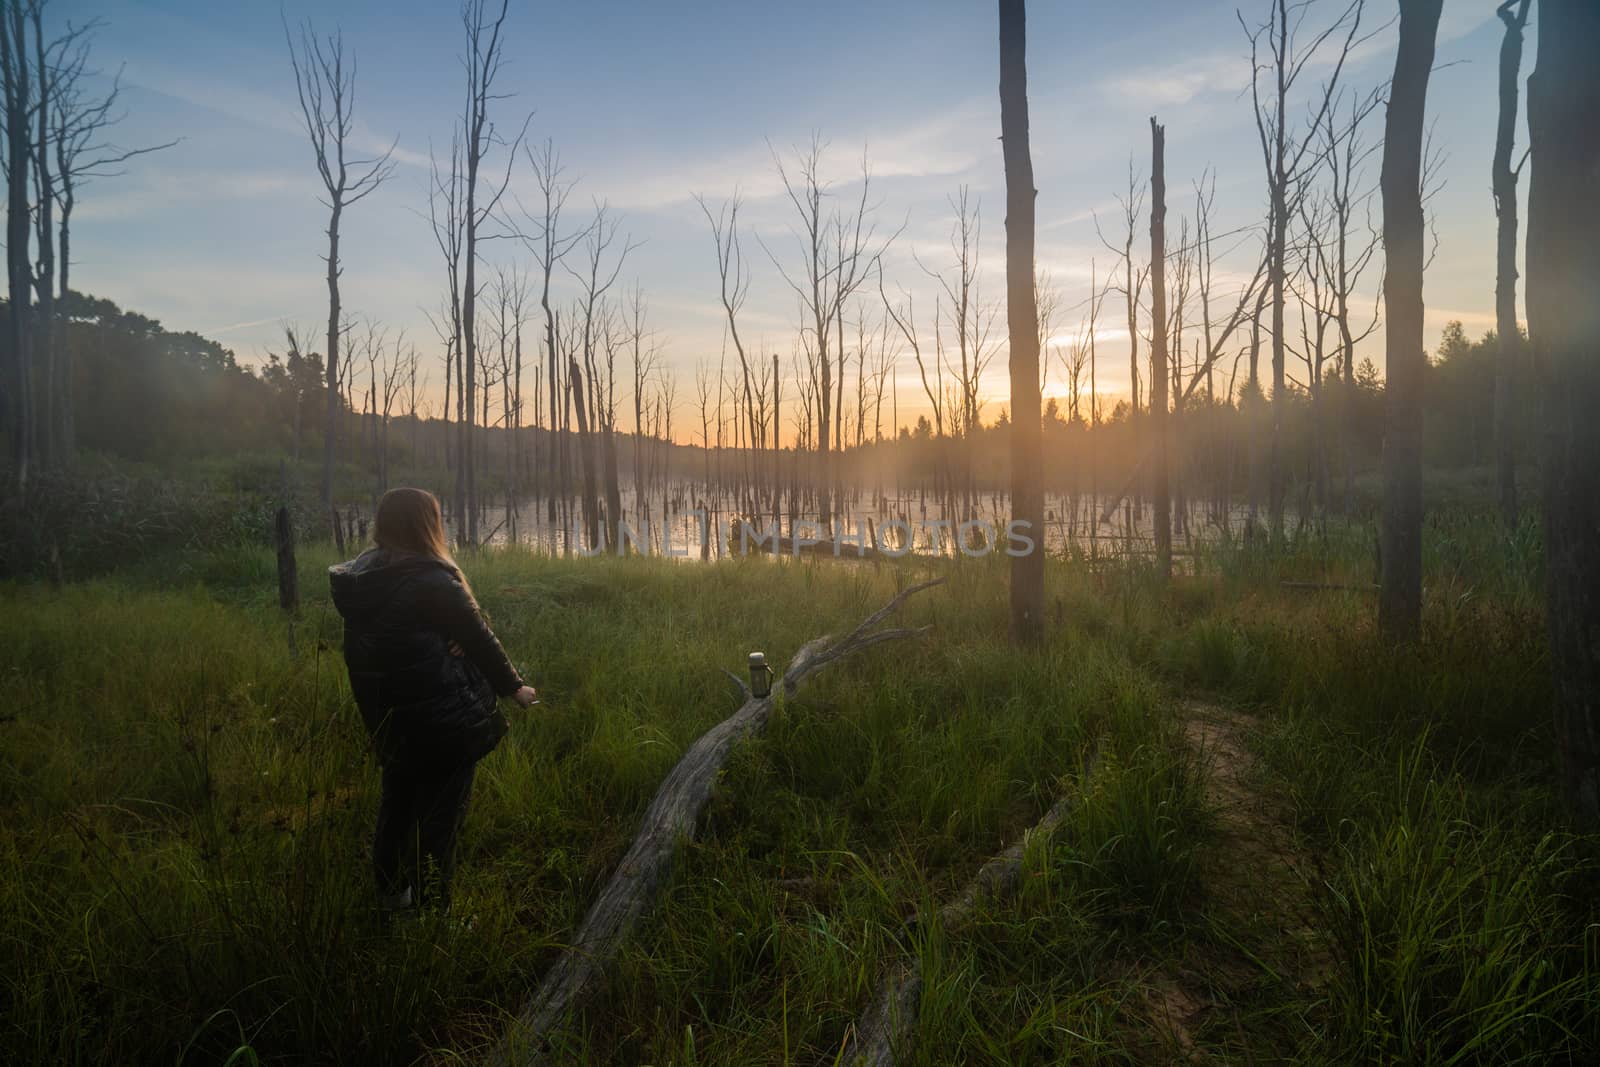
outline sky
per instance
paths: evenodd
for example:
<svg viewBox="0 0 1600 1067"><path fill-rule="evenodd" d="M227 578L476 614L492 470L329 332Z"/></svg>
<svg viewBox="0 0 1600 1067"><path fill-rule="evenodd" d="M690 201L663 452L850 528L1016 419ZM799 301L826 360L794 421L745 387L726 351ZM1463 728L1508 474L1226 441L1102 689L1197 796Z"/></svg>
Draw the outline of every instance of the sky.
<svg viewBox="0 0 1600 1067"><path fill-rule="evenodd" d="M773 161L821 136L830 191L843 204L856 196L863 153L873 174L870 200L880 233L899 232L883 259L887 287L912 293L928 335L936 283L921 268L952 269L950 199L964 185L982 208L981 283L987 297L1004 294L1004 181L999 136L996 5L952 0L816 0L803 4L613 0L558 4L512 0L495 125L555 143L578 188L568 207L575 220L604 200L634 244L620 281L644 289L655 339L677 382L677 425L690 423L695 365L716 365L726 341L713 242L695 193L715 204L738 190L751 289L739 325L748 346L788 361L797 350L800 311L775 262L796 263L792 213ZM318 337L327 319L325 207L297 104L281 18L341 34L357 61L356 147L368 153L396 144L390 182L348 211L342 228L343 305L416 341L434 383L443 380L443 350L425 315L443 294L444 268L426 218L429 148L447 148L463 97L462 28L453 0L287 0L284 6L165 0L56 0L57 18L100 19L94 61L105 75L121 70L127 118L113 136L123 146L182 140L84 188L73 229L73 286L227 345L249 366L282 349L285 323ZM1148 173L1150 115L1165 124L1169 232L1192 207L1194 182L1209 168L1215 176L1214 233L1257 223L1266 195L1250 100L1247 25L1265 18L1267 0L1134 0L1114 5L1033 1L1028 8L1028 85L1037 204L1037 258L1060 290L1062 342L1075 334L1094 268L1103 276L1114 264L1094 225L1115 233L1130 164ZM1492 0L1449 0L1428 95L1440 184L1429 203L1439 244L1426 276L1426 345L1454 318L1474 337L1493 325L1494 217L1489 187L1500 29ZM1108 404L1127 392L1127 335L1115 294L1098 329L1099 386ZM1392 74L1395 32L1388 24L1344 69L1351 89L1368 92ZM908 348L895 370L900 424L929 410ZM982 383L986 420L998 414L1008 390L1003 350ZM1254 268L1248 243L1218 264L1219 290ZM488 242L487 267L532 261L515 241ZM531 206L532 171L519 159L510 188ZM1368 0L1367 25L1391 23L1392 3ZM1381 329L1359 353L1383 367ZM875 284L863 291L865 315L882 316ZM1054 363L1045 394L1062 396L1064 375ZM1316 0L1312 21L1343 6L1345 0ZM1361 297L1370 315L1379 275L1374 268ZM1524 76L1537 47L1530 25ZM1381 108L1367 133L1381 138Z"/></svg>

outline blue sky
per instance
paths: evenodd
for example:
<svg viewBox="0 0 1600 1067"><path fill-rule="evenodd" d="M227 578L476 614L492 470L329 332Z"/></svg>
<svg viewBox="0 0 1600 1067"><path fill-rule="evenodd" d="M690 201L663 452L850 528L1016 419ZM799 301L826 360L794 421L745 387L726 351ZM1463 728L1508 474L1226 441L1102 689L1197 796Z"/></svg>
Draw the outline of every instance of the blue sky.
<svg viewBox="0 0 1600 1067"><path fill-rule="evenodd" d="M782 257L790 218L770 155L821 134L840 195L847 196L864 148L873 168L880 226L905 230L885 261L890 284L903 283L931 311L933 287L909 256L941 266L951 219L947 198L965 183L983 204L985 290L1003 293L1003 173L1000 159L995 4L979 2L644 3L615 0L560 4L513 1L497 121L515 128L531 110L530 137L553 138L579 185L573 208L606 199L638 242L622 277L643 286L666 358L678 375L679 418L687 423L694 364L717 359L724 335L711 237L691 193L718 200L738 188L745 194L746 252L754 277L740 332L786 361L796 346L797 308L755 235ZM231 346L248 363L281 346L282 324L326 321L324 208L297 109L277 5L162 0L57 0L57 16L102 18L97 65L123 69L128 118L115 137L127 145L183 137L183 142L85 190L74 228L74 285ZM1191 205L1191 183L1207 165L1216 170L1216 232L1257 219L1264 190L1248 96L1247 46L1230 1L1133 0L1115 5L1034 1L1029 8L1029 87L1038 205L1038 253L1070 307L1086 297L1091 258L1105 271L1112 259L1095 238L1093 213L1112 228L1130 157L1147 169L1149 115L1166 124L1170 224ZM291 2L283 9L291 23L310 16L322 32L339 26L358 60L360 143L381 148L398 135L398 168L389 184L349 212L344 229L344 303L419 342L439 381L442 357L421 308L437 306L444 275L425 217L428 145L446 145L462 93L460 21L452 0ZM1427 276L1428 344L1451 317L1475 335L1492 324L1494 221L1488 183L1499 27L1492 0L1448 0L1429 99L1444 184L1432 201L1440 247ZM1126 341L1112 313L1102 327L1100 386L1110 394L1126 392ZM1350 86L1369 90L1393 71L1392 27L1346 69ZM898 368L902 423L925 406L909 354ZM1006 392L1003 354L985 384L992 418ZM507 241L486 249L491 262L522 255ZM1369 23L1388 21L1393 5L1369 0ZM1258 21L1266 0L1244 0L1246 22ZM1363 353L1382 366L1381 332ZM1222 267L1247 272L1247 249ZM1063 391L1058 367L1046 393ZM524 165L513 186L532 186Z"/></svg>

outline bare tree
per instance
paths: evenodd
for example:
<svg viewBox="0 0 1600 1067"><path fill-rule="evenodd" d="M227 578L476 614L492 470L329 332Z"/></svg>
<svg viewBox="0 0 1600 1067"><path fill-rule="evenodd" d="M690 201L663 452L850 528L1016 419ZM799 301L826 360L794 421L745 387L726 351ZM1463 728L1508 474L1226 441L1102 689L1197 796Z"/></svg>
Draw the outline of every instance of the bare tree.
<svg viewBox="0 0 1600 1067"><path fill-rule="evenodd" d="M1184 272L1185 277L1191 270L1198 300L1203 340L1200 356L1181 385L1180 403L1188 402L1203 383L1207 385L1209 399L1215 367L1231 350L1235 336L1250 319L1252 306L1258 306L1266 267L1265 256L1258 258L1253 273L1240 286L1225 317L1218 319L1213 315L1215 290L1214 274L1217 258L1210 218L1214 203L1215 173L1207 172L1195 186L1195 234L1194 241L1180 240L1181 251L1190 267Z"/></svg>
<svg viewBox="0 0 1600 1067"><path fill-rule="evenodd" d="M1151 246L1150 271L1152 297L1151 308L1152 341L1149 414L1151 440L1155 455L1153 485L1154 532L1157 574L1164 580L1171 575L1171 523L1167 433L1168 395L1166 288L1164 128L1151 116L1152 149L1150 232Z"/></svg>
<svg viewBox="0 0 1600 1067"><path fill-rule="evenodd" d="M1136 423L1140 412L1140 372L1138 362L1138 331L1137 315L1141 300L1143 287L1148 276L1148 266L1140 267L1135 262L1133 254L1139 217L1142 212L1145 190L1130 158L1126 193L1117 198L1123 217L1123 243L1115 245L1101 233L1099 219L1095 218L1096 231L1103 245L1123 262L1124 282L1116 290L1124 295L1129 346L1130 418Z"/></svg>
<svg viewBox="0 0 1600 1067"><path fill-rule="evenodd" d="M379 419L379 437L377 449L378 465L378 493L386 492L390 485L390 457L389 434L391 419L395 403L406 386L408 374L415 374L415 349L406 352L403 329L390 347L380 346L380 386L378 396L377 414Z"/></svg>
<svg viewBox="0 0 1600 1067"><path fill-rule="evenodd" d="M458 426L465 424L464 381L461 305L461 260L464 236L464 199L460 134L458 128L452 130L448 168L441 171L438 156L430 149L429 222L445 266L446 288L443 307L437 319L430 318L445 349L443 412L444 447L447 466L454 455L455 476L446 507L455 517L458 532L464 528L465 490L460 447L452 448L451 415L452 390L456 398L455 421Z"/></svg>
<svg viewBox="0 0 1600 1067"><path fill-rule="evenodd" d="M989 336L996 311L980 298L979 255L981 247L981 204L970 197L969 189L963 185L950 203L956 214L949 239L955 261L955 278L923 266L924 271L938 282L944 294L954 335L959 365L952 363L951 370L956 375L961 397L957 430L960 435L976 432L979 418L979 382L983 371L996 352Z"/></svg>
<svg viewBox="0 0 1600 1067"><path fill-rule="evenodd" d="M356 64L353 56L347 61L340 31L319 39L308 22L301 25L297 41L285 21L284 26L303 122L326 195L322 202L329 210L326 274L329 304L325 360L329 387L324 428L325 439L321 492L323 511L332 511L333 464L341 402L338 386L340 378L340 225L344 211L377 190L393 172L393 142L382 154L351 159L356 97Z"/></svg>
<svg viewBox="0 0 1600 1067"><path fill-rule="evenodd" d="M1383 99L1381 93L1375 92L1362 96L1350 94L1348 111L1341 111L1342 104L1328 110L1322 129L1330 240L1318 243L1318 252L1323 258L1319 268L1327 283L1332 318L1340 334L1337 370L1341 383L1343 423L1344 481L1342 510L1349 514L1353 504L1355 370L1354 347L1375 331L1380 321L1377 304L1359 326L1353 321L1352 296L1375 256L1382 237L1378 230L1364 221L1364 234L1353 237L1354 211L1370 203L1372 189L1363 182L1364 163L1378 146L1362 137L1362 126Z"/></svg>
<svg viewBox="0 0 1600 1067"><path fill-rule="evenodd" d="M55 200L59 215L58 291L63 300L70 295L71 223L81 190L92 180L122 175L126 164L137 157L175 146L179 140L129 148L106 141L106 132L122 122L127 115L120 108L121 71L112 77L110 86L103 95L89 95L83 79L94 72L88 69L89 42L83 39L57 75L51 126L55 152ZM74 352L70 344L64 344L57 360L55 392L57 412L53 421L58 436L58 450L64 459L70 459L76 449Z"/></svg>
<svg viewBox="0 0 1600 1067"><path fill-rule="evenodd" d="M3 70L5 143L3 157L8 187L7 248L11 337L10 396L0 389L0 410L12 430L14 472L20 486L25 486L34 460L50 464L67 458L62 439L61 395L65 362L55 341L56 264L54 214L59 194L58 157L52 151L52 138L64 94L75 91L87 61L89 36L99 22L68 26L56 37L46 37L44 19L47 0L25 0L0 8L0 66ZM33 376L36 364L42 367L43 419L35 411L37 386Z"/></svg>
<svg viewBox="0 0 1600 1067"><path fill-rule="evenodd" d="M742 202L737 190L718 210L714 217L703 195L695 197L710 226L715 245L720 286L719 295L726 319L727 331L740 365L741 383L746 417L750 420L748 428L751 442L761 441L761 435L757 433L757 408L750 360L738 328L737 318L747 296L750 277L744 263L738 233L738 215ZM777 475L774 468L773 477L775 483Z"/></svg>
<svg viewBox="0 0 1600 1067"><path fill-rule="evenodd" d="M1315 503L1320 516L1327 513L1327 477L1324 390L1325 365L1332 354L1328 351L1328 336L1335 322L1337 310L1331 292L1331 214L1325 197L1301 197L1296 213L1298 226L1296 237L1298 268L1290 277L1289 288L1296 295L1300 321L1300 355L1307 368L1305 387L1310 399L1310 417L1313 443L1311 457L1313 467L1310 478L1315 487Z"/></svg>
<svg viewBox="0 0 1600 1067"><path fill-rule="evenodd" d="M1011 562L1011 627L1014 641L1036 643L1044 637L1044 546L1043 497L1040 475L1041 449L1041 402L1039 386L1038 326L1034 295L1034 183L1028 135L1025 10L1023 0L1000 0L1000 90L1002 141L1007 194L1006 213L1007 310L1010 357L1011 414L1011 499L1013 516L1023 533L1036 540L1030 551L1014 553Z"/></svg>
<svg viewBox="0 0 1600 1067"><path fill-rule="evenodd" d="M649 337L647 326L648 307L642 289L637 285L627 294L625 332L631 355L634 413L634 450L633 455L635 507L644 509L646 497L646 488L643 476L644 400L646 387L654 378L659 368L659 351Z"/></svg>
<svg viewBox="0 0 1600 1067"><path fill-rule="evenodd" d="M503 410L501 423L505 442L505 523L509 543L517 543L520 515L521 479L523 472L519 466L523 395L522 380L523 371L522 328L527 319L528 278L525 270L514 264L509 268L496 266L493 294L497 316L496 331Z"/></svg>
<svg viewBox="0 0 1600 1067"><path fill-rule="evenodd" d="M981 406L979 384L984 371L999 349L997 342L991 335L998 308L982 300L979 261L981 245L981 205L971 197L965 185L949 202L956 214L949 240L955 263L954 277L930 269L918 260L919 266L939 283L945 301L936 305L935 328L936 349L942 350L942 324L937 310L948 307L949 323L956 340L954 357L945 356L958 390L958 401L952 408L952 435L959 438L969 437L979 432ZM961 448L958 453L962 466L962 519L971 518L976 496L971 449Z"/></svg>
<svg viewBox="0 0 1600 1067"><path fill-rule="evenodd" d="M32 372L32 272L30 230L32 211L29 194L31 147L29 138L33 96L32 77L27 49L27 23L23 3L11 2L0 8L0 74L3 78L7 197L8 334L11 362L4 415L11 431L12 459L18 490L26 488L31 474L35 439Z"/></svg>
<svg viewBox="0 0 1600 1067"><path fill-rule="evenodd" d="M546 378L552 422L551 447L548 457L548 477L552 488L547 507L547 520L554 521L556 517L558 480L565 468L562 461L566 440L563 434L557 449L554 415L560 405L557 398L565 393L562 385L563 361L557 357L556 316L550 300L551 279L555 268L589 232L589 226L568 233L561 233L561 214L576 182L564 178L561 161L552 141L547 139L537 152L530 146L525 151L539 189L541 205L537 214L524 208L522 212L530 227L523 239L539 266L541 274L540 304L545 316Z"/></svg>
<svg viewBox="0 0 1600 1067"><path fill-rule="evenodd" d="M1531 156L1526 254L1528 332L1543 392L1545 549L1556 741L1565 795L1578 820L1590 830L1600 823L1600 648L1594 636L1600 629L1600 427L1600 303L1593 298L1600 284L1600 130L1593 119L1600 104L1600 7L1580 0L1540 0L1536 68L1528 82L1528 110Z"/></svg>
<svg viewBox="0 0 1600 1067"><path fill-rule="evenodd" d="M567 266L568 272L579 285L576 326L580 329L580 350L589 380L589 419L580 420L580 447L585 468L586 525L591 549L599 544L600 532L595 464L603 461L607 496L606 545L616 546L620 506L614 438L614 366L608 362L608 375L602 380L595 358L597 347L603 348L610 318L604 299L615 284L629 253L636 247L625 237L609 263L618 237L618 220L610 215L607 204L596 203L594 221L583 238L585 259L580 269ZM598 460L593 455L589 430L600 433L603 454Z"/></svg>
<svg viewBox="0 0 1600 1067"><path fill-rule="evenodd" d="M465 542L477 545L479 504L473 446L472 422L477 390L477 261L482 229L497 209L509 183L512 167L528 125L526 120L509 145L499 133L490 115L491 103L501 98L493 89L505 57L504 25L510 0L501 0L497 15L488 0L465 0L460 13L467 46L463 63L466 73L466 103L463 118L463 209L461 321L462 363L465 369L464 404L468 419L461 427L462 470L465 493ZM496 145L508 147L505 170L497 184L486 187L480 198L479 176L488 155Z"/></svg>
<svg viewBox="0 0 1600 1067"><path fill-rule="evenodd" d="M694 381L702 428L701 444L703 464L702 481L708 492L712 480L710 463L711 453L710 418L711 382L710 371L704 360L698 360L695 366Z"/></svg>
<svg viewBox="0 0 1600 1067"><path fill-rule="evenodd" d="M1317 131L1332 103L1344 64L1358 40L1364 0L1351 0L1329 25L1310 31L1305 26L1308 4L1301 0L1269 0L1268 18L1253 30L1237 15L1249 41L1252 67L1251 94L1269 194L1269 229L1266 276L1270 292L1273 381L1271 439L1269 458L1269 516L1274 539L1283 535L1285 475L1282 453L1287 395L1285 375L1285 291L1287 284L1287 229L1301 191L1304 167L1314 158L1315 137L1292 134L1292 96L1296 85L1308 70L1317 69L1323 49L1331 43L1339 47L1330 72L1309 108L1308 130ZM1263 74L1270 76L1265 96L1262 91Z"/></svg>
<svg viewBox="0 0 1600 1067"><path fill-rule="evenodd" d="M57 461L58 432L55 407L57 402L57 357L54 334L55 316L55 237L53 217L55 198L53 159L50 150L50 117L63 73L59 62L61 43L47 43L43 23L45 0L32 0L27 5L34 32L35 81L38 89L32 113L37 122L38 140L30 147L36 194L34 214L37 267L33 275L36 298L33 327L33 357L43 364L45 408L40 440L42 459L47 466ZM78 32L68 28L69 39Z"/></svg>
<svg viewBox="0 0 1600 1067"><path fill-rule="evenodd" d="M411 461L414 466L420 466L421 461L419 449L421 422L426 415L426 406L419 403L420 397L427 393L427 374L422 374L419 380L420 359L414 343L409 349L403 368L407 398L407 417L411 424Z"/></svg>
<svg viewBox="0 0 1600 1067"><path fill-rule="evenodd" d="M847 211L825 211L824 202L829 196L829 183L820 175L825 144L815 136L807 150L797 152L793 175L774 151L774 162L799 223L793 232L800 252L798 271L785 268L763 242L763 248L798 298L802 311L802 331L815 347L819 379L816 392L817 450L825 481L818 498L820 522L831 522L834 468L830 459L830 436L841 437L842 389L844 374L843 330L844 306L864 282L894 236L878 241L875 226L869 220L870 170L863 158L860 181L860 196ZM836 397L834 358L840 360L837 375L840 397Z"/></svg>
<svg viewBox="0 0 1600 1067"><path fill-rule="evenodd" d="M1380 181L1386 265L1384 286L1387 372L1387 416L1384 449L1384 488L1379 626L1390 639L1412 641L1420 638L1421 618L1422 510L1421 474L1422 388L1426 358L1422 343L1424 310L1423 285L1425 227L1422 204L1423 160L1426 96L1442 0L1401 0L1398 48L1389 98Z"/></svg>
<svg viewBox="0 0 1600 1067"><path fill-rule="evenodd" d="M1499 97L1495 148L1492 167L1492 189L1497 218L1497 243L1496 326L1499 349L1496 362L1494 400L1494 432L1501 519L1508 529L1515 529L1518 519L1514 402L1521 343L1516 302L1518 218L1516 188L1520 166L1514 169L1511 162L1518 108L1518 85L1524 36L1531 0L1505 0L1496 11L1505 26L1498 65Z"/></svg>
<svg viewBox="0 0 1600 1067"><path fill-rule="evenodd" d="M33 80L37 90L31 113L38 135L31 147L31 162L36 198L33 206L34 238L37 255L33 284L37 302L34 310L32 358L42 366L44 412L39 421L41 460L52 465L70 461L73 445L69 337L56 337L56 300L66 292L56 288L57 263L65 279L67 271L67 248L57 258L54 212L62 206L64 192L70 213L74 174L63 173L64 153L77 143L63 128L69 102L76 111L82 98L81 83L86 75L91 34L99 27L98 19L76 25L70 22L58 36L46 38L44 20L47 0L34 0L26 5L33 29ZM70 238L69 217L63 213L60 237Z"/></svg>
<svg viewBox="0 0 1600 1067"><path fill-rule="evenodd" d="M943 438L945 431L943 360L936 358L930 360L924 358L923 346L916 325L913 295L902 288L900 302L892 302L883 288L881 269L878 275L880 293L889 321L893 322L906 344L910 347L919 371L920 380L933 412L935 436ZM930 382L928 375L928 366L931 361L934 371L934 379ZM938 317L937 310L934 317L937 323Z"/></svg>

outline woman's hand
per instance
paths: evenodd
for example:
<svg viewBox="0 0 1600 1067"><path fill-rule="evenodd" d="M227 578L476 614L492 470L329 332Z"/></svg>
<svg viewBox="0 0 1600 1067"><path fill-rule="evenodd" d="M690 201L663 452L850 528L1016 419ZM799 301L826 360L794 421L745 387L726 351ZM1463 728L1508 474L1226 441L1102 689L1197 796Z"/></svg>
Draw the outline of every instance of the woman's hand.
<svg viewBox="0 0 1600 1067"><path fill-rule="evenodd" d="M532 686L524 685L513 694L513 698L519 706L526 708L539 703L537 692Z"/></svg>

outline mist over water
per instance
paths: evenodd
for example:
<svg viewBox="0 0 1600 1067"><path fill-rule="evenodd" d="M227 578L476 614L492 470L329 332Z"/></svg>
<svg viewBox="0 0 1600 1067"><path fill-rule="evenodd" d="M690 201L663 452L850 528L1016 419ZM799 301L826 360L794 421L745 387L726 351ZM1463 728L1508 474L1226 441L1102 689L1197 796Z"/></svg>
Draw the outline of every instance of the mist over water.
<svg viewBox="0 0 1600 1067"><path fill-rule="evenodd" d="M774 533L781 539L782 555L795 555L794 537L802 538L802 554L859 558L877 549L894 556L909 554L932 557L980 556L1007 549L1006 526L1011 517L1008 493L984 491L967 504L941 502L932 493L846 493L828 530L818 522L815 504L792 508L786 495L776 515L769 509L754 514L707 500L702 483L677 479L664 492L649 492L642 503L633 489L622 492L621 551L607 544L599 554L645 554L665 558L706 561L744 554L771 554ZM1044 548L1051 555L1101 559L1150 558L1154 543L1153 512L1147 501L1088 494L1046 493ZM519 500L513 512L504 503L486 508L478 520L485 544L502 547L514 544L552 555L598 554L586 545L581 505L574 499L565 509L559 500L551 520L548 497L528 497ZM1173 508L1174 541L1177 553L1243 536L1249 520L1248 506L1235 502L1224 511L1212 502L1189 500Z"/></svg>

